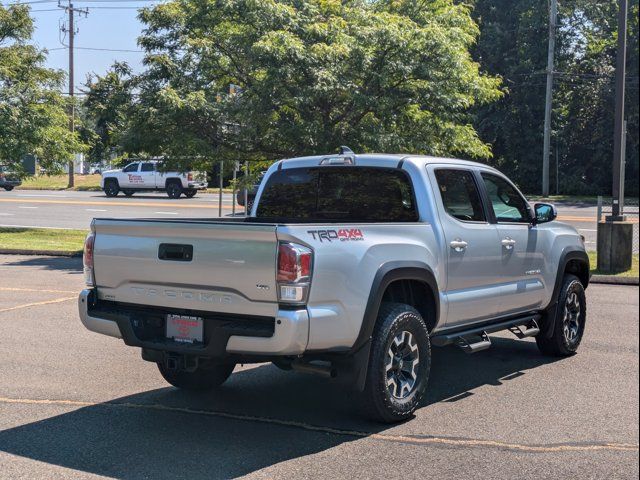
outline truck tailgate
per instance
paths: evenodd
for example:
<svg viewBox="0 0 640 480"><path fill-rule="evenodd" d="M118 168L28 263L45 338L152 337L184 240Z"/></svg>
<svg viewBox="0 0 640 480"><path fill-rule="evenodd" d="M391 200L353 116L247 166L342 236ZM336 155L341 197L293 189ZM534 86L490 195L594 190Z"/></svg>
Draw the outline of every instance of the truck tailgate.
<svg viewBox="0 0 640 480"><path fill-rule="evenodd" d="M275 224L258 224L238 222L187 220L132 220L96 219L93 224L96 235L94 251L95 280L99 299L133 304L245 315L275 316L277 309L276 271L277 241Z"/></svg>

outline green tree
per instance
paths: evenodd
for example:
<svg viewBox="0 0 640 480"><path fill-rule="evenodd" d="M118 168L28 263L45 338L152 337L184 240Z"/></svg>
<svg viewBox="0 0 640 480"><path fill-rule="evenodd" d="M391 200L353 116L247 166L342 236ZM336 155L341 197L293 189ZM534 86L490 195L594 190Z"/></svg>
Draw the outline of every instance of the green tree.
<svg viewBox="0 0 640 480"><path fill-rule="evenodd" d="M109 160L114 156L125 154L123 144L126 139L122 137L128 132L129 118L133 104L132 79L132 70L126 63L116 62L104 76L94 75L89 76L85 85L87 94L82 105L83 126L80 130L81 137L89 147L89 158L94 162Z"/></svg>
<svg viewBox="0 0 640 480"><path fill-rule="evenodd" d="M452 0L415 1L315 0L175 0L142 10L140 17L147 26L139 42L146 51L146 71L132 81L137 94L122 141L127 150L167 155L174 160L224 158L260 160L333 151L344 143L359 151L393 151L489 158L491 148L477 137L468 112L471 107L492 102L501 96L499 79L482 74L469 52L479 32L468 7Z"/></svg>
<svg viewBox="0 0 640 480"><path fill-rule="evenodd" d="M568 0L560 2L555 68L552 127L551 184L555 185L555 161L559 159L559 193L574 194L610 194L613 150L614 86L618 1ZM548 0L477 0L473 14L481 28L480 39L473 52L476 60L492 74L503 76L507 94L499 102L479 108L475 123L481 138L493 145L494 157L490 161L511 176L528 192L539 192L541 188L542 146L548 25ZM628 121L627 164L627 193L638 195L638 0L631 0L629 14L626 115Z"/></svg>
<svg viewBox="0 0 640 480"><path fill-rule="evenodd" d="M33 30L33 24L29 14L29 8L21 5L13 5L8 7L0 6L0 163L9 164L19 171L21 159L27 154L37 155L40 166L52 171L59 170L71 159L74 153L82 150L82 145L78 142L77 137L69 132L65 101L60 92L64 78L61 73L44 67L46 53L29 44Z"/></svg>

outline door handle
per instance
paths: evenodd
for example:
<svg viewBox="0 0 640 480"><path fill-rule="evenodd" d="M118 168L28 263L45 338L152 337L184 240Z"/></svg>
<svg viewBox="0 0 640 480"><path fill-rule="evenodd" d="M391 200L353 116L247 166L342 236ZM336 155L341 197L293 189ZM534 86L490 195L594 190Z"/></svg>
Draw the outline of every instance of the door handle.
<svg viewBox="0 0 640 480"><path fill-rule="evenodd" d="M456 251L457 252L461 252L465 250L468 245L468 243L458 238L450 242L450 247Z"/></svg>
<svg viewBox="0 0 640 480"><path fill-rule="evenodd" d="M510 238L511 237L505 237L501 242L502 246L509 250L513 249L516 243L516 241L515 240Z"/></svg>

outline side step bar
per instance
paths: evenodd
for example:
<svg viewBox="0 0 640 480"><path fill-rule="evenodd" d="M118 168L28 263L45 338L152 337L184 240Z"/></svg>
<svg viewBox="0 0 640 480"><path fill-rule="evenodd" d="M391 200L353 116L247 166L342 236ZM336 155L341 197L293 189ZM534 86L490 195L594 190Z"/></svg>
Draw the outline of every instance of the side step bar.
<svg viewBox="0 0 640 480"><path fill-rule="evenodd" d="M490 348L491 342L488 334L505 330L509 330L519 339L536 336L540 332L539 323L541 317L540 313L514 318L505 321L473 327L463 330L454 331L449 333L445 332L434 335L431 339L431 343L435 346L442 346L454 344L458 346L467 353L475 353Z"/></svg>

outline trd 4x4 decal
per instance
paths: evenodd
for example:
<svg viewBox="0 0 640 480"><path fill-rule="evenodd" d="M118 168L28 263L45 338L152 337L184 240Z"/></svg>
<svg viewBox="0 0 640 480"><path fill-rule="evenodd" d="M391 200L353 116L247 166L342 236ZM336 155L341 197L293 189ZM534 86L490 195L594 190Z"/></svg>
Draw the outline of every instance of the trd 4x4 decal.
<svg viewBox="0 0 640 480"><path fill-rule="evenodd" d="M326 241L331 242L335 240L344 241L357 241L364 240L363 232L359 229L328 229L326 230L310 230L306 232L312 235L314 240L318 239L322 242Z"/></svg>

